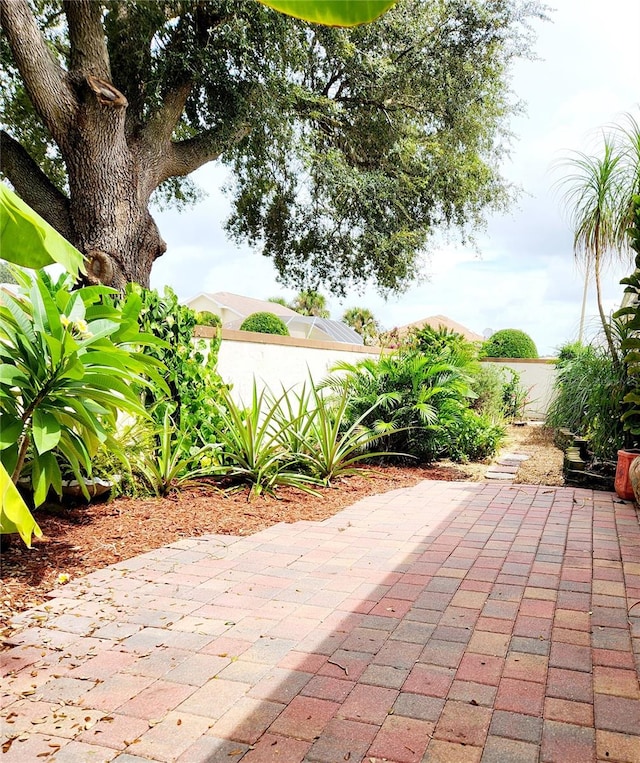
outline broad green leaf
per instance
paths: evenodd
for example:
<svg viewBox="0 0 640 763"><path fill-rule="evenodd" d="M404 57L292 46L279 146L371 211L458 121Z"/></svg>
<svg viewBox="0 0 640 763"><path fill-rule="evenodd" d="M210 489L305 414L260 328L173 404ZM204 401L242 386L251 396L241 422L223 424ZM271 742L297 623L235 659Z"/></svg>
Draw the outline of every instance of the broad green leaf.
<svg viewBox="0 0 640 763"><path fill-rule="evenodd" d="M395 0L259 0L265 5L283 13L303 20L330 26L338 26L349 27L373 21L395 4Z"/></svg>
<svg viewBox="0 0 640 763"><path fill-rule="evenodd" d="M34 444L38 453L42 454L56 447L60 439L61 432L60 425L55 416L51 413L37 408L34 412L32 421L33 439Z"/></svg>
<svg viewBox="0 0 640 763"><path fill-rule="evenodd" d="M20 386L28 380L23 371L7 363L3 363L0 367L0 384L11 386Z"/></svg>
<svg viewBox="0 0 640 763"><path fill-rule="evenodd" d="M55 262L60 264L76 277L79 270L84 272L83 255L3 183L0 183L0 234L2 242L2 258L10 262L26 267L38 269Z"/></svg>
<svg viewBox="0 0 640 763"><path fill-rule="evenodd" d="M23 431L23 425L22 420L8 416L5 412L0 419L0 450L3 450L17 443Z"/></svg>
<svg viewBox="0 0 640 763"><path fill-rule="evenodd" d="M31 547L31 536L42 537L42 532L4 467L0 463L0 494L1 498L0 513L0 533L4 534L11 533L19 533L26 546Z"/></svg>

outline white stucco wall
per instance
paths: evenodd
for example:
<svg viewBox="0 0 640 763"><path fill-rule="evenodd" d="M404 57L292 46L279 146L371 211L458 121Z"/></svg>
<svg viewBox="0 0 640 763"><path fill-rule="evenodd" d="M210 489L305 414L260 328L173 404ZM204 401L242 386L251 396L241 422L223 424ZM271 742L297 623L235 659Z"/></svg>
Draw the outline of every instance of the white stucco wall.
<svg viewBox="0 0 640 763"><path fill-rule="evenodd" d="M378 357L382 351L378 348L284 337L223 329L218 359L218 371L225 382L232 384L232 394L237 401L242 400L248 401L252 391L253 377L275 391L301 384L311 376L318 383L329 373L329 368L339 360L355 363L366 357ZM524 412L527 418L543 420L551 399L556 370L555 362L542 359L535 360L485 359L483 363L497 364L511 368L520 374L521 383L528 391L528 401ZM206 327L197 327L196 336L211 337L214 330Z"/></svg>
<svg viewBox="0 0 640 763"><path fill-rule="evenodd" d="M317 383L327 376L332 365L341 359L353 364L366 357L379 357L380 348L371 348L334 342L307 340L223 329L217 368L220 375L225 382L232 384L232 394L236 401L250 399L254 375L258 382L269 387L275 392L304 383L310 377ZM196 336L209 337L212 330L199 326L196 330Z"/></svg>
<svg viewBox="0 0 640 763"><path fill-rule="evenodd" d="M534 420L544 420L553 395L553 387L557 371L556 365L553 360L543 359L484 359L481 363L496 365L511 368L520 375L520 384L528 390L527 403L525 410L525 417Z"/></svg>

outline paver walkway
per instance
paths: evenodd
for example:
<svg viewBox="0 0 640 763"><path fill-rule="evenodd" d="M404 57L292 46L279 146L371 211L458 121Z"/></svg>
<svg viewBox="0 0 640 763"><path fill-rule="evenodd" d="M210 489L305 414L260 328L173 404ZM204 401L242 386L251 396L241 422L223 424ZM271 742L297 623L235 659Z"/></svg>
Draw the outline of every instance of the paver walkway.
<svg viewBox="0 0 640 763"><path fill-rule="evenodd" d="M268 763L390 761L397 763L492 763L640 761L640 528L634 507L610 494L578 489L426 482L366 499L324 522L279 525L246 539L215 536L186 540L119 564L70 584L45 606L15 618L23 624L14 648L1 655L5 667L1 693L5 762L26 761L141 763L147 761Z"/></svg>

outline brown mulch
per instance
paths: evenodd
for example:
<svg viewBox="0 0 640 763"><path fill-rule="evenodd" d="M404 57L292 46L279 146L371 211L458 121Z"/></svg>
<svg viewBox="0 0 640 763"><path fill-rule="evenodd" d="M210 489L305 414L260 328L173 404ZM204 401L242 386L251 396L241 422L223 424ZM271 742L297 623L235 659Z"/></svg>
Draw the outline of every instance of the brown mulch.
<svg viewBox="0 0 640 763"><path fill-rule="evenodd" d="M341 480L318 497L287 488L278 489L278 498L264 496L248 501L248 492L224 493L209 485L184 489L165 499L152 498L144 499L122 498L73 508L52 506L36 511L36 518L43 533L43 539L34 539L33 548L27 549L18 539L2 554L0 572L0 641L9 635L8 620L11 615L42 603L46 593L62 587L59 576L74 578L180 539L209 533L249 535L276 523L324 519L366 496L416 484L422 480L483 480L487 464L456 465L449 462L441 462L431 467L381 467ZM562 454L553 445L549 432L539 427L509 427L509 436L502 449L528 453L533 457L521 467L517 481L521 483L554 485L562 483Z"/></svg>

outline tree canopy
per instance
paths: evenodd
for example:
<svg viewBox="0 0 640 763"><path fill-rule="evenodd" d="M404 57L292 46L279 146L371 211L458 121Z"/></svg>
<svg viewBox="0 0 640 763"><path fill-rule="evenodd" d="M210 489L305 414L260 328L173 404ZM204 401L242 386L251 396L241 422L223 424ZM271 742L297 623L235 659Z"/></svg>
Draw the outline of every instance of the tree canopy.
<svg viewBox="0 0 640 763"><path fill-rule="evenodd" d="M511 193L498 168L508 146L508 117L517 107L508 86L511 61L530 52L530 20L543 12L537 1L511 0L402 0L376 22L349 30L318 26L286 17L252 0L165 0L158 2L111 0L0 0L3 122L0 169L24 200L89 257L89 277L116 285L131 279L146 282L153 262L166 248L148 211L149 200L186 205L196 194L188 175L205 163L219 159L232 169L234 211L227 225L230 232L271 258L283 284L314 289L321 283L340 294L353 282L373 282L381 292L403 289L416 275L430 234L449 225L468 232L480 225L488 211L505 206Z"/></svg>

